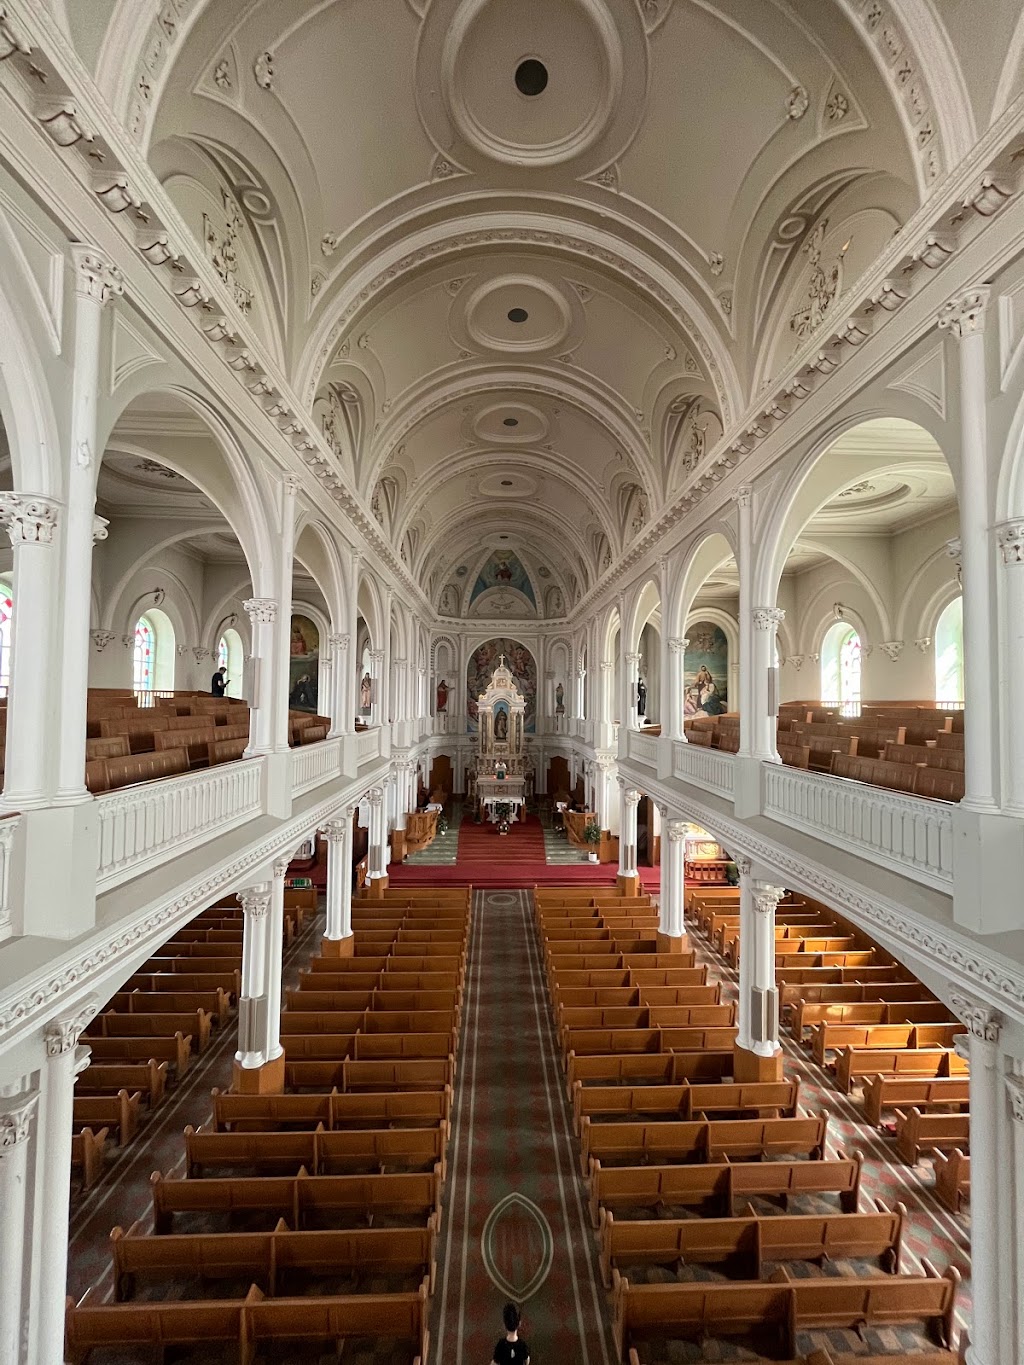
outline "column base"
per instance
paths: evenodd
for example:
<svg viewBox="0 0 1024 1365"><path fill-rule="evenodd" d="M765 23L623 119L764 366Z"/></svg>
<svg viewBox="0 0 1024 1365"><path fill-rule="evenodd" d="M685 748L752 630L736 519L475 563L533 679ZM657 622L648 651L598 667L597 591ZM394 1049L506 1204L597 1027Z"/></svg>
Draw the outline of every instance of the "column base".
<svg viewBox="0 0 1024 1365"><path fill-rule="evenodd" d="M284 1092L285 1082L285 1053L254 1068L244 1068L236 1060L233 1067L233 1092L241 1094L259 1095L280 1094Z"/></svg>
<svg viewBox="0 0 1024 1365"><path fill-rule="evenodd" d="M656 951L660 954L680 954L688 952L690 948L688 935L684 934L676 936L663 933L659 930L657 934L657 942Z"/></svg>
<svg viewBox="0 0 1024 1365"><path fill-rule="evenodd" d="M389 881L387 874L377 877L368 877L364 888L365 894L368 899L383 899L384 893L388 887Z"/></svg>
<svg viewBox="0 0 1024 1365"><path fill-rule="evenodd" d="M635 897L639 892L641 883L638 873L623 874L617 873L616 888L618 895L625 897Z"/></svg>
<svg viewBox="0 0 1024 1365"><path fill-rule="evenodd" d="M322 938L321 943L320 955L325 958L344 958L354 956L354 934L350 934L341 939Z"/></svg>
<svg viewBox="0 0 1024 1365"><path fill-rule="evenodd" d="M392 832L391 839L391 857L393 862L403 862L407 851L405 830L396 829Z"/></svg>
<svg viewBox="0 0 1024 1365"><path fill-rule="evenodd" d="M779 1082L784 1081L784 1057L781 1050L772 1057L764 1057L737 1044L733 1045L734 1062L733 1077L737 1083L756 1083Z"/></svg>

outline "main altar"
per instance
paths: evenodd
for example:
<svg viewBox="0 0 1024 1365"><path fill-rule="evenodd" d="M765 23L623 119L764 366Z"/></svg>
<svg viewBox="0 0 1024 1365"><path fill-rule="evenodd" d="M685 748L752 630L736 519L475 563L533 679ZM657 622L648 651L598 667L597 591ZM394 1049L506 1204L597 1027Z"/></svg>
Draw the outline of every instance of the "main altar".
<svg viewBox="0 0 1024 1365"><path fill-rule="evenodd" d="M505 662L505 656L501 655L488 687L477 699L478 728L478 746L475 764L469 775L469 795L479 815L494 819L496 807L503 806L511 807L516 815L524 813L527 799L532 790L533 765L525 750L525 718L526 702Z"/></svg>

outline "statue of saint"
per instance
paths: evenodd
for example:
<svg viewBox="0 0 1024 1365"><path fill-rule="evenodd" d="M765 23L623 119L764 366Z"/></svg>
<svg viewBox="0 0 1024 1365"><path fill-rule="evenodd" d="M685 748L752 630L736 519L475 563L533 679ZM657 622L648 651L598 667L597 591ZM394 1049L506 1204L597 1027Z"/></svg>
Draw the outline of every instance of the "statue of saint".
<svg viewBox="0 0 1024 1365"><path fill-rule="evenodd" d="M643 717L646 713L647 689L646 683L642 677L638 679L637 690L637 715Z"/></svg>
<svg viewBox="0 0 1024 1365"><path fill-rule="evenodd" d="M556 714L564 714L564 689L563 685L560 681L556 687L555 692Z"/></svg>
<svg viewBox="0 0 1024 1365"><path fill-rule="evenodd" d="M437 685L436 694L436 710L437 714L445 713L447 709L449 690L446 680L442 678Z"/></svg>
<svg viewBox="0 0 1024 1365"><path fill-rule="evenodd" d="M498 710L495 714L494 721L494 738L498 741L507 741L508 735L508 715L506 711L502 710Z"/></svg>
<svg viewBox="0 0 1024 1365"><path fill-rule="evenodd" d="M371 706L372 682L370 673L366 671L360 683L360 704L362 712L369 712Z"/></svg>

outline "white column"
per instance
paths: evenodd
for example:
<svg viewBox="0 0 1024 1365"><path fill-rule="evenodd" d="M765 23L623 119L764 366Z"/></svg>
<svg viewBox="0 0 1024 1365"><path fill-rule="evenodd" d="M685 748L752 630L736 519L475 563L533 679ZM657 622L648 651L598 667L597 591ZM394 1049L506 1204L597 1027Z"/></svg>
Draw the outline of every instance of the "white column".
<svg viewBox="0 0 1024 1365"><path fill-rule="evenodd" d="M385 723L385 684L384 673L385 651L379 649L370 651L371 671L371 710L369 720L369 726L377 726Z"/></svg>
<svg viewBox="0 0 1024 1365"><path fill-rule="evenodd" d="M772 701L770 680L774 672L774 652L778 627L785 618L785 610L775 607L759 607L752 611L753 640L752 675L750 681L751 708L754 720L753 733L753 755L757 760L778 762L776 734L777 696Z"/></svg>
<svg viewBox="0 0 1024 1365"><path fill-rule="evenodd" d="M325 938L336 941L352 936L351 903L352 865L352 842L354 807L343 807L337 817L327 822L321 829L328 843L326 926Z"/></svg>
<svg viewBox="0 0 1024 1365"><path fill-rule="evenodd" d="M279 603L274 599L256 597L244 600L243 607L251 621L253 667L255 671L255 690L250 699L250 739L244 754L248 756L272 752L274 740L274 666L275 626L279 612Z"/></svg>
<svg viewBox="0 0 1024 1365"><path fill-rule="evenodd" d="M637 877L637 808L641 794L638 790L627 786L624 780L619 778L620 792L619 870L619 876Z"/></svg>
<svg viewBox="0 0 1024 1365"><path fill-rule="evenodd" d="M623 725L635 730L639 726L638 697L639 665L641 661L641 654L634 652L624 654L624 690L622 720Z"/></svg>
<svg viewBox="0 0 1024 1365"><path fill-rule="evenodd" d="M280 1042L280 1024L282 989L284 923L284 882L291 859L286 856L274 862L269 909L267 938L267 982L266 1057L269 1062L281 1056L283 1049Z"/></svg>
<svg viewBox="0 0 1024 1365"><path fill-rule="evenodd" d="M573 709L574 719L579 720L585 719L585 689L586 671L581 667L576 669L574 676L574 696Z"/></svg>
<svg viewBox="0 0 1024 1365"><path fill-rule="evenodd" d="M341 633L332 633L328 640L331 652L331 695L330 700L331 728L329 737L352 733L354 719L351 708L348 703L351 670L349 660L350 635Z"/></svg>
<svg viewBox="0 0 1024 1365"><path fill-rule="evenodd" d="M369 815L367 869L367 881L377 880L387 875L388 859L387 825L384 789L380 787L374 787L367 794L365 798L369 806Z"/></svg>
<svg viewBox="0 0 1024 1365"><path fill-rule="evenodd" d="M84 777L89 658L89 624L91 601L96 478L101 452L97 451L97 406L100 383L102 311L109 299L124 292L123 278L110 259L90 245L74 244L70 248L75 277L75 308L72 387L70 419L70 458L64 461L66 502L63 544L60 670L60 718L58 744L58 799L63 802L88 800Z"/></svg>
<svg viewBox="0 0 1024 1365"><path fill-rule="evenodd" d="M417 700L415 714L417 720L416 735L419 736L430 729L430 726L426 723L430 714L428 703L427 684L427 668L425 664L418 664L417 669Z"/></svg>
<svg viewBox="0 0 1024 1365"><path fill-rule="evenodd" d="M613 694L613 663L609 660L602 660L599 665L600 673L600 714L599 719L607 723L609 727L615 723L615 710Z"/></svg>
<svg viewBox="0 0 1024 1365"><path fill-rule="evenodd" d="M778 996L775 971L775 929L777 904L785 895L784 888L756 880L752 882L753 937L751 963L750 998L748 1013L749 1029L755 1055L772 1058L781 1051L778 1033ZM739 951L744 952L742 936Z"/></svg>
<svg viewBox="0 0 1024 1365"><path fill-rule="evenodd" d="M25 1251L30 1242L26 1226L28 1164L27 1160L28 1140L38 1101L38 1093L33 1091L0 1098L0 1265L0 1365L21 1365L22 1308L25 1274Z"/></svg>
<svg viewBox="0 0 1024 1365"><path fill-rule="evenodd" d="M993 566L989 539L986 368L984 327L990 289L976 287L947 302L939 316L938 327L949 330L959 341L960 419L961 423L959 498L962 569L964 658L994 660L993 615ZM965 792L962 807L991 813L997 810L995 782L997 769L998 715L996 683L998 668L982 669L977 687L972 683L970 702L965 711Z"/></svg>
<svg viewBox="0 0 1024 1365"><path fill-rule="evenodd" d="M243 944L241 992L239 1000L238 1049L234 1057L242 1068L256 1068L267 1060L264 1050L265 1030L260 1021L260 1014L266 1005L267 939L270 884L263 883L244 889L236 894L243 911Z"/></svg>
<svg viewBox="0 0 1024 1365"><path fill-rule="evenodd" d="M1021 1063L1016 1063L1017 1071L1006 1078L1009 1105L1013 1121L1011 1138L1012 1158L1012 1198L1008 1198L1010 1213L1008 1241L1012 1250L1012 1260L1007 1278L1008 1285L1012 1287L1014 1299L1011 1309L1011 1317L1016 1340L1015 1351L1010 1358L1018 1361L1024 1348L1024 1077L1019 1073Z"/></svg>
<svg viewBox="0 0 1024 1365"><path fill-rule="evenodd" d="M751 873L751 863L748 858L736 855L735 860L739 875L740 899L739 949L738 958L738 1030L736 1045L749 1051L753 1049L751 1006L754 975L753 964L753 945L755 932L754 883Z"/></svg>
<svg viewBox="0 0 1024 1365"><path fill-rule="evenodd" d="M753 601L754 554L752 530L752 491L750 485L741 485L732 496L737 508L738 536L739 603L738 608L739 634L739 693L729 708L738 710L740 718L740 754L748 756L756 749L755 736L756 726L753 687L755 656Z"/></svg>
<svg viewBox="0 0 1024 1365"><path fill-rule="evenodd" d="M682 690L685 651L689 641L681 637L672 637L667 640L667 657L666 676L663 680L663 688L667 699L662 722L662 734L672 740L683 739Z"/></svg>
<svg viewBox="0 0 1024 1365"><path fill-rule="evenodd" d="M61 504L39 495L0 492L0 522L7 530L13 550L14 602L3 805L8 809L21 810L48 804L53 795L55 779L53 717L48 701L48 688L52 684L56 652L54 607L59 598L58 552L54 544L61 514ZM84 781L84 725L83 721L82 774ZM86 692L83 684L82 697L84 706Z"/></svg>
<svg viewBox="0 0 1024 1365"><path fill-rule="evenodd" d="M999 1130L1005 1119L1007 1097L999 1070L998 1044L1001 1021L984 1003L955 991L950 998L951 1007L968 1029L965 1049L970 1071L971 1241L971 1276L973 1307L967 1365L1007 1365L1009 1358L1001 1352L1000 1312L1001 1278L1006 1269L1000 1265L999 1238L1000 1211L1005 1174L999 1166Z"/></svg>
<svg viewBox="0 0 1024 1365"><path fill-rule="evenodd" d="M673 937L683 936L686 932L684 913L685 887L685 846L686 822L677 818L668 818L668 807L663 807L662 812L661 865L661 891L659 913L659 929L662 934Z"/></svg>
<svg viewBox="0 0 1024 1365"><path fill-rule="evenodd" d="M1001 619L1003 646L999 656L1001 666L998 670L1003 688L1001 715L1005 740L1003 798L1004 809L1019 815L1024 814L1024 519L1003 523L995 528L1003 569L1000 583L1002 604Z"/></svg>
<svg viewBox="0 0 1024 1365"><path fill-rule="evenodd" d="M79 1036L100 1007L99 1000L93 1000L76 1013L53 1021L42 1031L47 1055L41 1084L43 1128L40 1133L39 1159L42 1169L41 1204L36 1226L40 1251L39 1278L32 1291L36 1319L37 1365L56 1365L64 1359L64 1301L67 1278L70 1181L74 1086L77 1077L89 1062L89 1049L77 1047Z"/></svg>

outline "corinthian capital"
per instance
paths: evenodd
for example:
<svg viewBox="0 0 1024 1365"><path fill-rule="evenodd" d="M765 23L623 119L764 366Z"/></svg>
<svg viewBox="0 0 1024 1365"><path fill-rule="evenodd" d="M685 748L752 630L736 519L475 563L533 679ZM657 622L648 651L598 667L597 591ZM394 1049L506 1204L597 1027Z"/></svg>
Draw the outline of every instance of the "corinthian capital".
<svg viewBox="0 0 1024 1365"><path fill-rule="evenodd" d="M103 252L91 245L76 243L69 247L74 269L76 294L80 297L103 306L113 297L122 295L124 291L124 281L121 272Z"/></svg>
<svg viewBox="0 0 1024 1365"><path fill-rule="evenodd" d="M766 915L774 912L785 895L785 888L771 885L766 883L755 882L753 888L753 907L756 913Z"/></svg>
<svg viewBox="0 0 1024 1365"><path fill-rule="evenodd" d="M775 632L785 618L785 610L777 607L759 607L752 610L753 623L756 629Z"/></svg>
<svg viewBox="0 0 1024 1365"><path fill-rule="evenodd" d="M981 334L984 330L986 312L991 292L988 287L974 287L949 300L940 311L937 321L940 329L950 329L960 340L972 335Z"/></svg>
<svg viewBox="0 0 1024 1365"><path fill-rule="evenodd" d="M89 997L74 1014L62 1017L50 1022L43 1030L44 1043L48 1057L55 1057L76 1047L80 1036L90 1022L99 1011L101 1002L95 997Z"/></svg>
<svg viewBox="0 0 1024 1365"><path fill-rule="evenodd" d="M1002 1019L987 1004L963 993L957 992L950 996L950 1007L963 1022L972 1036L984 1041L997 1042L999 1038Z"/></svg>
<svg viewBox="0 0 1024 1365"><path fill-rule="evenodd" d="M236 898L242 907L245 918L256 920L262 919L268 913L272 888L264 882L250 887L244 888L237 893Z"/></svg>
<svg viewBox="0 0 1024 1365"><path fill-rule="evenodd" d="M997 540L1002 556L1004 565L1024 564L1024 521L1018 520L1005 522L996 527Z"/></svg>
<svg viewBox="0 0 1024 1365"><path fill-rule="evenodd" d="M275 599L263 598L251 598L243 601L243 607L253 624L272 624L276 621L278 613L278 603Z"/></svg>
<svg viewBox="0 0 1024 1365"><path fill-rule="evenodd" d="M31 1123L38 1100L38 1092L32 1092L10 1097L0 1101L0 1151L17 1146L26 1141L31 1130Z"/></svg>
<svg viewBox="0 0 1024 1365"><path fill-rule="evenodd" d="M11 492L0 492L0 524L7 530L12 546L20 543L51 544L57 525L60 504L44 496Z"/></svg>
<svg viewBox="0 0 1024 1365"><path fill-rule="evenodd" d="M347 651L350 645L350 634L331 634L328 638L330 647L334 651Z"/></svg>

